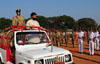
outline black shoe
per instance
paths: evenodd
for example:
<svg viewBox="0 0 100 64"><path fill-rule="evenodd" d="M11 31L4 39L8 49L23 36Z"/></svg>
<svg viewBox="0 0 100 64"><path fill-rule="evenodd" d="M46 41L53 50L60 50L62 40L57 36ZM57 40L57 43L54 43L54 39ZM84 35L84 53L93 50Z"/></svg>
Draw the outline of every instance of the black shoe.
<svg viewBox="0 0 100 64"><path fill-rule="evenodd" d="M95 50L98 51L100 50Z"/></svg>
<svg viewBox="0 0 100 64"><path fill-rule="evenodd" d="M80 52L80 54L83 54L83 52Z"/></svg>
<svg viewBox="0 0 100 64"><path fill-rule="evenodd" d="M92 56L93 56L93 54L89 54Z"/></svg>

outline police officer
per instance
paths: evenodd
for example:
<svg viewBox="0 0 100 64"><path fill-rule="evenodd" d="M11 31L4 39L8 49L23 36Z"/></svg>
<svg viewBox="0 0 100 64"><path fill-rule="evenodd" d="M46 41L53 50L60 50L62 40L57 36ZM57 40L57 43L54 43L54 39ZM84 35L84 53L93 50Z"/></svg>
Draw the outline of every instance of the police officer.
<svg viewBox="0 0 100 64"><path fill-rule="evenodd" d="M89 44L89 39L90 31L88 29L87 34L87 44Z"/></svg>
<svg viewBox="0 0 100 64"><path fill-rule="evenodd" d="M56 36L57 46L60 47L61 46L60 37L60 33L57 29L56 31Z"/></svg>
<svg viewBox="0 0 100 64"><path fill-rule="evenodd" d="M84 35L82 31L81 32L81 28L78 34L79 36L78 35L79 47L80 53L83 53L83 39Z"/></svg>
<svg viewBox="0 0 100 64"><path fill-rule="evenodd" d="M68 41L69 35L67 29L65 32L65 38L66 48L68 45Z"/></svg>
<svg viewBox="0 0 100 64"><path fill-rule="evenodd" d="M94 55L94 39L95 35L92 29L91 29L89 37L89 47L90 55Z"/></svg>
<svg viewBox="0 0 100 64"><path fill-rule="evenodd" d="M75 47L75 33L73 28L72 33L72 43L74 49Z"/></svg>
<svg viewBox="0 0 100 64"><path fill-rule="evenodd" d="M99 49L99 41L98 36L99 38L99 33L96 27L95 38L95 47L97 52Z"/></svg>
<svg viewBox="0 0 100 64"><path fill-rule="evenodd" d="M17 9L16 12L17 16L14 16L12 21L12 25L24 26L25 24L25 20L23 16L19 16L21 15L21 9Z"/></svg>

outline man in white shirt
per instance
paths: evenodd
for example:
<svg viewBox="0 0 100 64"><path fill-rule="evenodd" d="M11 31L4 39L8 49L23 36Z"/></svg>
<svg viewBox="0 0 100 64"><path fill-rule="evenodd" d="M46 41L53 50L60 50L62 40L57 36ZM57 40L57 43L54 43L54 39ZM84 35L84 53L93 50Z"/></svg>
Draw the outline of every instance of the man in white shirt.
<svg viewBox="0 0 100 64"><path fill-rule="evenodd" d="M31 27L35 26L40 27L39 23L40 22L36 21L37 14L34 12L32 12L30 16L31 16L31 19L27 21L26 26Z"/></svg>
<svg viewBox="0 0 100 64"><path fill-rule="evenodd" d="M93 31L91 30L89 37L89 47L90 55L94 55L94 39L95 35Z"/></svg>
<svg viewBox="0 0 100 64"><path fill-rule="evenodd" d="M26 25L27 27L27 29L31 29L32 27L32 30L34 26L39 27L40 27L39 23L40 22L36 21L37 14L34 12L32 12L30 16L31 16L31 19L27 21ZM33 42L38 43L40 42L39 34L31 34L29 35L28 36L28 42L35 43ZM36 28L35 28L33 29L38 29Z"/></svg>
<svg viewBox="0 0 100 64"><path fill-rule="evenodd" d="M78 33L79 37L78 35L79 45L79 49L80 51L78 52L83 53L83 39L84 35L82 31L80 30Z"/></svg>
<svg viewBox="0 0 100 64"><path fill-rule="evenodd" d="M99 38L99 33L96 28L95 37L95 47L98 52L99 48L99 41L98 36Z"/></svg>

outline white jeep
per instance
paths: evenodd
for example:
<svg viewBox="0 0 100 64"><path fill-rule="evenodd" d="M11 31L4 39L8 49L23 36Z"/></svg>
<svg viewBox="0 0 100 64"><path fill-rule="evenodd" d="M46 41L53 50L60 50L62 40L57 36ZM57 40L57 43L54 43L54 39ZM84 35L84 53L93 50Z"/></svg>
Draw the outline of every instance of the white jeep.
<svg viewBox="0 0 100 64"><path fill-rule="evenodd" d="M60 63L62 62L62 64L69 64L73 63L72 53L70 51L60 48L53 46L48 46L48 47L46 46L50 40L46 32L42 30L26 30L22 31L15 31L13 35L13 42L14 44L12 48L11 46L11 49L12 55L14 59L10 58L10 59L14 61L10 62L7 62L7 58L6 54L7 56L6 52L8 52L4 49L0 48L0 64L4 63L5 64L9 63L10 64L57 64L57 62Z"/></svg>

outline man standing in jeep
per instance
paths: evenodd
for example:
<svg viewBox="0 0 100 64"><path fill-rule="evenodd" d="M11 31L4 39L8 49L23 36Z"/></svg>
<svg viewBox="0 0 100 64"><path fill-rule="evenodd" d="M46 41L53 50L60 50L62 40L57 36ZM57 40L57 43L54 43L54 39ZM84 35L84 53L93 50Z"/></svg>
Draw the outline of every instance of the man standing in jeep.
<svg viewBox="0 0 100 64"><path fill-rule="evenodd" d="M27 21L26 26L31 27L36 26L40 27L39 23L40 22L36 21L37 14L34 12L32 12L30 16L31 16L31 19Z"/></svg>
<svg viewBox="0 0 100 64"><path fill-rule="evenodd" d="M21 14L21 9L17 9L16 12L16 14L18 15L13 17L12 25L24 26L25 24L25 22L24 17L20 16Z"/></svg>

